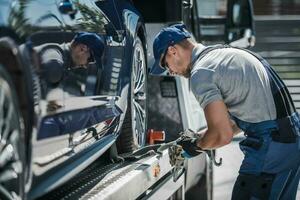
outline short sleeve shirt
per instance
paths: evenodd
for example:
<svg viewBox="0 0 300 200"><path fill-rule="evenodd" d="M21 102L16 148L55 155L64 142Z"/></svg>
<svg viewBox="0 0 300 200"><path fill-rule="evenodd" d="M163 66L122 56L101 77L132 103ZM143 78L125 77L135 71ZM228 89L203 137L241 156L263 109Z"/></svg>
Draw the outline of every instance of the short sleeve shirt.
<svg viewBox="0 0 300 200"><path fill-rule="evenodd" d="M225 48L213 50L208 53L203 57L199 59L199 55L206 47L200 44L199 44L193 49L192 56L192 68L190 81L192 90L202 108L204 108L210 103L217 100L222 100L226 105L230 114L239 119L248 122L254 123L268 120L272 120L276 118L276 111L268 77L264 67L259 60L247 52L236 48Z"/></svg>

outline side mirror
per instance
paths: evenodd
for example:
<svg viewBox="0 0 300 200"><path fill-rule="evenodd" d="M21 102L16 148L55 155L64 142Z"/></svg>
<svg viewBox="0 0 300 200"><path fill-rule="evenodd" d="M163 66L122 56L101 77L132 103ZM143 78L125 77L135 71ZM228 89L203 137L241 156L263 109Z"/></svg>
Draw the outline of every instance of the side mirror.
<svg viewBox="0 0 300 200"><path fill-rule="evenodd" d="M59 5L59 11L63 14L74 15L77 11L74 7L72 3L71 4L70 0L64 0L60 2Z"/></svg>

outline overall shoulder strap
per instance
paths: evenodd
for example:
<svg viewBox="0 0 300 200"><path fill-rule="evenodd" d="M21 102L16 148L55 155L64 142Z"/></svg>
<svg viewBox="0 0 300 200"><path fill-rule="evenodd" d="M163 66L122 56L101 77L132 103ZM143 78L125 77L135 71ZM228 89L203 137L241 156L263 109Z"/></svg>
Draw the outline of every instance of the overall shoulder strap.
<svg viewBox="0 0 300 200"><path fill-rule="evenodd" d="M247 49L240 48L236 47L232 47L235 48L240 49L245 51L251 54L255 57L262 63L266 70L270 78L270 82L272 90L273 96L274 101L276 106L277 116L278 119L283 118L289 116L294 112L296 112L296 109L292 99L288 90L285 84L279 76L267 61L259 55Z"/></svg>

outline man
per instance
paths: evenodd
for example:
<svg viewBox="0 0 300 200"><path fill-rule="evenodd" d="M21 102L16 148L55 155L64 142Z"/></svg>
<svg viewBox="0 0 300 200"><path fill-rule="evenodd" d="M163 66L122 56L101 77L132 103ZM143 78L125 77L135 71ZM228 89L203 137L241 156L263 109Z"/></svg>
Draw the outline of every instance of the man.
<svg viewBox="0 0 300 200"><path fill-rule="evenodd" d="M55 83L59 82L62 78L65 70L70 69L83 68L87 68L88 64L95 61L99 65L101 65L101 59L104 49L104 39L98 35L94 33L83 32L79 32L74 36L73 40L69 43L58 44L54 43L47 43L33 48L37 54L38 64L40 67L41 78L44 78L47 82L51 83Z"/></svg>
<svg viewBox="0 0 300 200"><path fill-rule="evenodd" d="M58 90L64 92L66 91L70 94L79 96L82 95L94 95L94 87L98 79L89 80L89 76L84 75L90 71L97 71L101 70L101 60L105 45L104 39L100 36L94 33L82 32L78 32L74 37L72 41L68 43L59 44L53 43L48 43L34 47L33 51L36 55L37 61L37 65L40 66L39 73L40 77L42 98L47 100L47 110L48 114L55 112L62 107L61 103L51 98L56 98L56 93L51 91ZM62 117L58 115L54 115L47 118L42 121L38 135L39 139L51 136L60 135L85 128L94 123L95 110L90 110L89 112L83 111L78 111L77 113L73 113L73 117L66 120ZM80 81L85 83L84 91L82 91ZM100 74L95 72L98 77ZM84 80L77 81L81 78ZM74 117L75 114L78 117Z"/></svg>
<svg viewBox="0 0 300 200"><path fill-rule="evenodd" d="M160 74L167 71L172 75L178 75L189 78L192 91L196 97L204 111L207 123L207 129L197 133L197 137L187 138L180 142L187 154L194 156L198 155L200 151L219 148L231 142L233 136L243 130L246 137L239 145L245 155L232 194L232 199L295 199L300 175L300 165L299 116L295 109L287 90L285 86L266 61L251 51L221 45L208 47L193 41L190 34L183 25L179 24L161 30L154 40L153 47L155 62L151 69L151 74Z"/></svg>

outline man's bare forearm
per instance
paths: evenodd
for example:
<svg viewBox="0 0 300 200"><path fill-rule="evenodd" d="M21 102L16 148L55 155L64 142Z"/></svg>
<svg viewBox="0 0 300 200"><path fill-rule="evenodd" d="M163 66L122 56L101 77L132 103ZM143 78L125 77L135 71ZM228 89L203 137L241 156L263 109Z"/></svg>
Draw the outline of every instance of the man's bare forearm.
<svg viewBox="0 0 300 200"><path fill-rule="evenodd" d="M198 146L203 149L215 149L221 147L225 145L224 143L220 143L219 141L221 140L220 138L222 135L215 133L217 132L210 131L206 128L198 132L202 136L197 143ZM234 121L230 120L233 133L233 135L236 135L240 133L241 131Z"/></svg>

